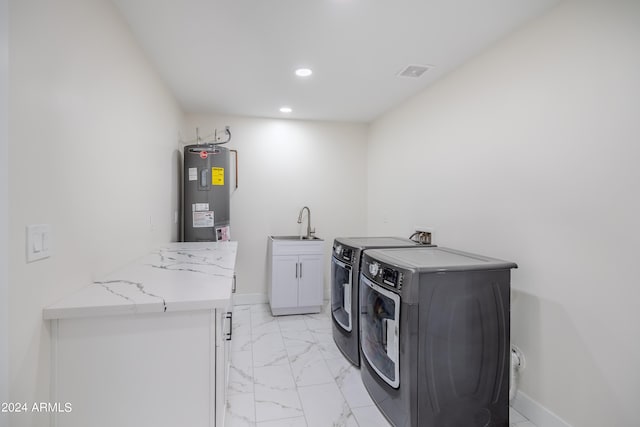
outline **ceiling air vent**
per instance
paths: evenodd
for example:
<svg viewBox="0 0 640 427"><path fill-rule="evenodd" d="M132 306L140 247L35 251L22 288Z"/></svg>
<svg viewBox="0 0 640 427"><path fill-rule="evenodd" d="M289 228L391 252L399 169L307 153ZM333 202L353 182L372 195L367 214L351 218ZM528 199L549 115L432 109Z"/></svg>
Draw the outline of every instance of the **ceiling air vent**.
<svg viewBox="0 0 640 427"><path fill-rule="evenodd" d="M421 76L428 70L433 67L428 65L409 65L397 74L397 76L402 77L406 77L417 78Z"/></svg>

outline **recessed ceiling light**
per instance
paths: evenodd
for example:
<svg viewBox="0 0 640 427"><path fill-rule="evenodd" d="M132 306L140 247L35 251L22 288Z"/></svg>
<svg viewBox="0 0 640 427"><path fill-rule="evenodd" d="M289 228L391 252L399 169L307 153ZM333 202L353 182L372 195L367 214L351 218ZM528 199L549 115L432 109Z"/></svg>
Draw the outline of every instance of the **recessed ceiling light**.
<svg viewBox="0 0 640 427"><path fill-rule="evenodd" d="M300 77L307 77L311 75L312 74L312 70L307 68L300 68L295 71L295 74Z"/></svg>
<svg viewBox="0 0 640 427"><path fill-rule="evenodd" d="M284 106L280 108L280 112L285 113L290 113L292 112L292 108L287 106Z"/></svg>

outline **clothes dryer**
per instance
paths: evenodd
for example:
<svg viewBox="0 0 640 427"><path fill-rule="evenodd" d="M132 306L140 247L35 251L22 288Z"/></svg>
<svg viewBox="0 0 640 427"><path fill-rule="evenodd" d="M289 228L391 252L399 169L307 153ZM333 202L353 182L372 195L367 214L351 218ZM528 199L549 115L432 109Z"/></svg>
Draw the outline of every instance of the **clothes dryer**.
<svg viewBox="0 0 640 427"><path fill-rule="evenodd" d="M364 250L372 248L398 248L403 247L408 248L426 246L409 239L397 237L339 237L334 240L331 267L331 293L333 336L337 346L349 361L356 366L360 366L359 344L358 289L361 256Z"/></svg>
<svg viewBox="0 0 640 427"><path fill-rule="evenodd" d="M361 376L365 386L376 405L394 426L465 427L507 427L509 418L508 404L510 348L510 269L518 267L514 263L440 247L422 247L409 249L377 249L365 251L362 259L360 281Z"/></svg>

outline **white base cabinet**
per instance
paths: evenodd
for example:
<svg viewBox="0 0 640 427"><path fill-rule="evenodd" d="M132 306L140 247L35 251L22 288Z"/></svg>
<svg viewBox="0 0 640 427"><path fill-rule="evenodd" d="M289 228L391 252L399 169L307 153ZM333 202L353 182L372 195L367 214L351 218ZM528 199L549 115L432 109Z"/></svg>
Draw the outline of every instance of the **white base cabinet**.
<svg viewBox="0 0 640 427"><path fill-rule="evenodd" d="M324 272L324 240L304 241L296 241L280 240L270 237L268 243L268 297L273 315L301 314L306 313L317 313L321 311L323 300Z"/></svg>
<svg viewBox="0 0 640 427"><path fill-rule="evenodd" d="M182 426L205 427L224 426L226 389L229 367L230 311L223 309L204 310L71 319L52 319L52 372L51 395L53 401L71 404L71 411L52 414L52 426L69 427L137 427L141 426L168 427Z"/></svg>

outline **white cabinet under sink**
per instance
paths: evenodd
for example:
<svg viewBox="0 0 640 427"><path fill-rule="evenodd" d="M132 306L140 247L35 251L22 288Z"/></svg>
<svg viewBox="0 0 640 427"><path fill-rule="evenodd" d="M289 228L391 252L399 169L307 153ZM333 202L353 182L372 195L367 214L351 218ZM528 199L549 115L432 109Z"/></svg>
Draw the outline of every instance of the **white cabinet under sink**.
<svg viewBox="0 0 640 427"><path fill-rule="evenodd" d="M287 239L271 236L268 241L268 296L271 309L273 315L280 315L310 313L317 313L321 311L323 300L324 264L324 241L319 239L311 240L301 240Z"/></svg>

